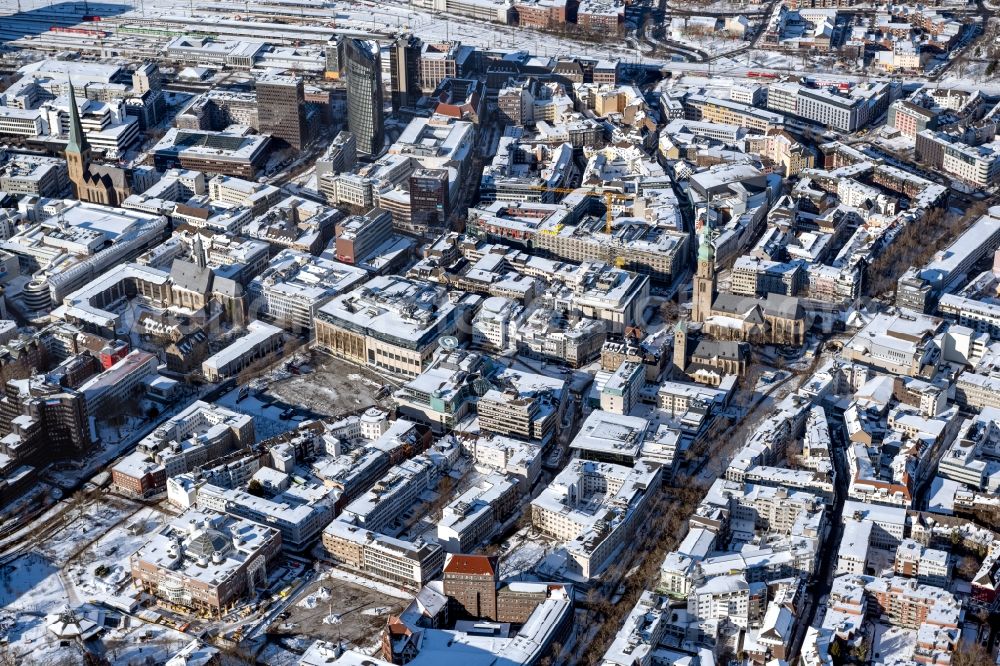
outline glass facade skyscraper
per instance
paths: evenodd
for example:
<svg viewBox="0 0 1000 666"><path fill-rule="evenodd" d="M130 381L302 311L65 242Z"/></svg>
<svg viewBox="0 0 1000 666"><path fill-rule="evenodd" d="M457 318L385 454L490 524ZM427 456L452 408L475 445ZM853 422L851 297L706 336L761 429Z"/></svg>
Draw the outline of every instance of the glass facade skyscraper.
<svg viewBox="0 0 1000 666"><path fill-rule="evenodd" d="M351 39L345 50L346 61L345 66L347 82L348 127L355 137L358 153L375 156L380 153L384 144L383 90L382 83L380 57L377 48L362 40Z"/></svg>

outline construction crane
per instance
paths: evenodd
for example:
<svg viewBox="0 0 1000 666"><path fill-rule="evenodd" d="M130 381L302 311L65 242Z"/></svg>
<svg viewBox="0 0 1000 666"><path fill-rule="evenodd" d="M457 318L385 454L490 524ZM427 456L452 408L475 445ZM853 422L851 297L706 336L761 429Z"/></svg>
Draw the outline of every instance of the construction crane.
<svg viewBox="0 0 1000 666"><path fill-rule="evenodd" d="M615 202L628 201L635 201L635 195L626 194L609 190L601 191L589 190L585 188L571 188L540 186L532 186L528 189L540 191L548 191L562 194L581 193L586 196L597 197L603 197L605 200L606 211L605 232L610 236L612 232L613 218L612 204Z"/></svg>

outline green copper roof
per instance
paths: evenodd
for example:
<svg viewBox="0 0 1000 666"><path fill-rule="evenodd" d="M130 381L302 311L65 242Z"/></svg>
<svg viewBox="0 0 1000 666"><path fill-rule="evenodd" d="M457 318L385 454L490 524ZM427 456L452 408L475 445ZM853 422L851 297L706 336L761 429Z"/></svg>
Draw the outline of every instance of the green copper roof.
<svg viewBox="0 0 1000 666"><path fill-rule="evenodd" d="M74 90L71 80L69 83L69 110L70 116L69 139L65 152L81 153L88 148L87 140L82 128Z"/></svg>
<svg viewBox="0 0 1000 666"><path fill-rule="evenodd" d="M706 226L700 235L700 239L698 251L698 262L707 261L714 262L715 254L715 249L710 237L710 233L708 227Z"/></svg>

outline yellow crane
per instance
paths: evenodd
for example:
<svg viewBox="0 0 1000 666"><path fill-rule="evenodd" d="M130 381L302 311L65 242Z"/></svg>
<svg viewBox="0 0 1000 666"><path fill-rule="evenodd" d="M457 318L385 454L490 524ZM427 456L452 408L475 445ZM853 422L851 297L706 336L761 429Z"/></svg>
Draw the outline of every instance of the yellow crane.
<svg viewBox="0 0 1000 666"><path fill-rule="evenodd" d="M576 192L580 192L586 196L601 197L605 198L606 212L605 231L609 236L612 232L613 216L612 206L613 202L634 201L635 195L626 194L608 190L600 191L588 190L585 188L571 188L540 186L531 186L529 189L540 191L548 191L563 194L568 194Z"/></svg>

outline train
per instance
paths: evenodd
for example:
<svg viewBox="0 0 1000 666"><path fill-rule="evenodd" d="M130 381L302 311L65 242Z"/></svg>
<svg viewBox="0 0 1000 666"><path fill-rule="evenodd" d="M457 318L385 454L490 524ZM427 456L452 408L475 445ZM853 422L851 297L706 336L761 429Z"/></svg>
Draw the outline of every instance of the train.
<svg viewBox="0 0 1000 666"><path fill-rule="evenodd" d="M116 30L120 34L132 34L156 37L174 37L183 35L187 35L195 37L215 38L219 37L218 33L212 33L201 31L189 31L160 29L144 27L123 25Z"/></svg>
<svg viewBox="0 0 1000 666"><path fill-rule="evenodd" d="M803 79L803 83L810 86L823 89L836 88L843 92L845 91L849 91L852 86L849 82L843 81L834 81L819 79L812 77L807 77Z"/></svg>
<svg viewBox="0 0 1000 666"><path fill-rule="evenodd" d="M779 78L777 74L767 72L751 71L746 75L750 78L757 78L774 79Z"/></svg>
<svg viewBox="0 0 1000 666"><path fill-rule="evenodd" d="M50 32L83 35L102 38L108 36L108 32L103 30L90 29L86 28L79 28L56 26L51 26L49 30Z"/></svg>

